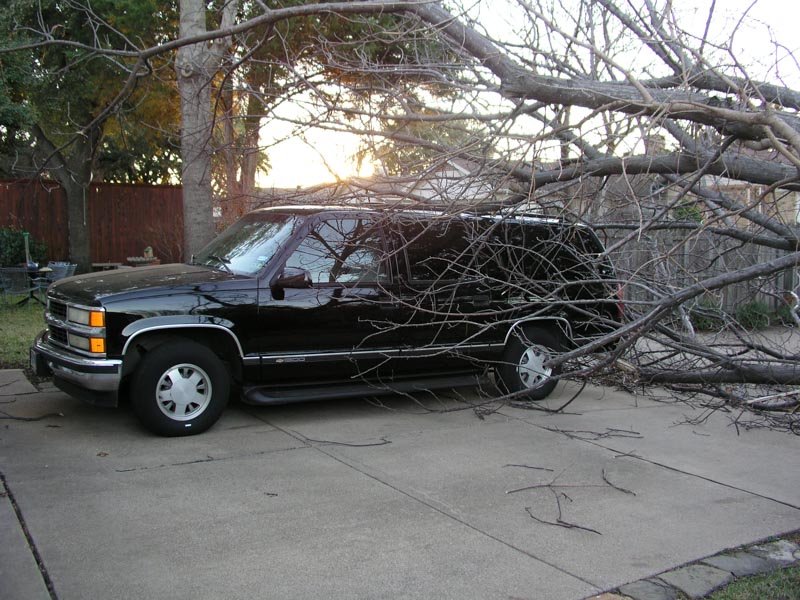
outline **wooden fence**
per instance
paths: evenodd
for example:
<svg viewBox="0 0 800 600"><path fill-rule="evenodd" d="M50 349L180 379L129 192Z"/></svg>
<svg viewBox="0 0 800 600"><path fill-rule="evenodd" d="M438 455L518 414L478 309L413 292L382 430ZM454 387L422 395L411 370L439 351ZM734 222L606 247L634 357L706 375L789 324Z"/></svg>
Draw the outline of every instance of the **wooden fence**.
<svg viewBox="0 0 800 600"><path fill-rule="evenodd" d="M753 244L745 244L707 232L689 234L683 231L668 230L652 232L625 243L612 257L619 275L631 283L625 287L626 299L647 303L653 302L679 290L714 276L720 275L783 256L787 252ZM754 302L764 303L773 313L785 306L784 291L794 291L798 284L797 269L790 269L771 276L755 278L704 293L683 307L688 310L697 304L716 307L731 314L744 305ZM609 245L622 238L624 234L618 232L606 241Z"/></svg>
<svg viewBox="0 0 800 600"><path fill-rule="evenodd" d="M183 223L181 190L180 186L158 186L93 183L86 189L85 214L89 224L91 262L125 262L129 256L142 256L145 247L152 247L155 255L163 262L181 262L183 242ZM47 243L49 260L69 260L66 196L59 185L54 182L31 180L0 181L0 227L13 226L30 232L32 239Z"/></svg>

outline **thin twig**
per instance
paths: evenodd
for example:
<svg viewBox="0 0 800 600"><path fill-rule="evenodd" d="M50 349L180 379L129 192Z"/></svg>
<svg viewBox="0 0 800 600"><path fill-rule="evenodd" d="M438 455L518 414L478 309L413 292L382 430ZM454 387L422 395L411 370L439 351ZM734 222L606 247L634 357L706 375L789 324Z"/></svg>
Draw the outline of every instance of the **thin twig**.
<svg viewBox="0 0 800 600"><path fill-rule="evenodd" d="M36 417L23 417L10 415L4 411L0 411L0 419L14 420L26 422L30 422L42 420L51 417L64 417L63 413L49 413Z"/></svg>
<svg viewBox="0 0 800 600"><path fill-rule="evenodd" d="M514 467L530 469L550 472L554 472L554 470L549 468L533 466L520 464L507 464L503 466L503 468L510 467Z"/></svg>
<svg viewBox="0 0 800 600"><path fill-rule="evenodd" d="M635 496L636 496L636 493L630 490L621 487L609 481L607 477L605 469L602 469L602 477L603 481L611 487L621 492Z"/></svg>

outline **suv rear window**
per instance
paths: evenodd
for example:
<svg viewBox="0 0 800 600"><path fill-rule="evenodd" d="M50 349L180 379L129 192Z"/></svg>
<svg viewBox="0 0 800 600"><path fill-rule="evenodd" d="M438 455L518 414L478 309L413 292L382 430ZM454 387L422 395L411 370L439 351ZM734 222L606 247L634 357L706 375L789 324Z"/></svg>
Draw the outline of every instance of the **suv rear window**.
<svg viewBox="0 0 800 600"><path fill-rule="evenodd" d="M470 270L474 270L474 257L470 242L466 234L464 221L449 220L440 222L434 221L421 222L417 221L401 221L398 228L399 246L404 247L408 261L408 273L410 281L450 281L462 279L469 274Z"/></svg>

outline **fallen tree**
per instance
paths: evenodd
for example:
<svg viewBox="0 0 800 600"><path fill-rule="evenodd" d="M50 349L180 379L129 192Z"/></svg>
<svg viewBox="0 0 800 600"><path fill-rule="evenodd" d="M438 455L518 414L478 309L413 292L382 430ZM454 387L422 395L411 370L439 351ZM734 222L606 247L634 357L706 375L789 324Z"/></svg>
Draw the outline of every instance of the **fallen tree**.
<svg viewBox="0 0 800 600"><path fill-rule="evenodd" d="M373 1L315 4L253 3L231 23L220 18L218 28L184 35L147 47L109 48L100 37L80 49L130 65L130 80L119 89L123 98L154 57L221 40L228 55L204 75L210 86L215 81L251 106L248 118L261 120L264 139L277 122L289 123L298 137L311 128L361 137L360 157L377 162L388 176L340 183L330 198L336 201L388 194L399 202L433 205L442 210L533 212L563 216L592 224L604 236L625 296L628 322L613 335L562 354L553 362L567 364L616 341L618 349L601 364L606 366L628 351L642 382L678 382L703 386L736 381L764 385L797 384L798 360L792 348L776 347L753 360L736 349L709 354L707 342L695 333L711 313L716 327L750 337L740 312L747 307L784 326L795 326L800 237L796 219L800 184L800 99L797 59L791 48L774 41L771 67L751 76L756 66L734 43L748 17L740 14L728 28L715 26L729 17L713 3L704 15L666 1L528 0L475 4ZM298 112L272 110L275 90L251 88L237 70L256 61L261 69L281 69L281 89L292 89ZM363 36L329 36L320 25L329 18L363 24ZM301 22L316 53L303 55L280 24ZM67 42L42 28L36 41L0 50L4 55ZM670 352L652 364L639 353L641 342L663 344ZM259 56L259 45L276 38L283 43L284 55ZM208 143L221 116L214 112L208 131L194 130L195 139ZM198 169L197 183L205 187L208 169ZM86 10L86 19L99 23L99 17ZM684 334L677 347L669 334ZM207 210L194 216L213 222ZM572 373L587 375L581 366Z"/></svg>

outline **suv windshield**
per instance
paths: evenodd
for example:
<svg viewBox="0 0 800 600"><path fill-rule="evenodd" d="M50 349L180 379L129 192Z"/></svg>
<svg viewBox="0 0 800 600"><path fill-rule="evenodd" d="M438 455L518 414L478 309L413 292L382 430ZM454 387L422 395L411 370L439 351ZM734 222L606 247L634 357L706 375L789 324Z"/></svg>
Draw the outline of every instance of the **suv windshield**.
<svg viewBox="0 0 800 600"><path fill-rule="evenodd" d="M299 222L295 216L274 214L251 214L239 220L223 232L197 254L193 257L193 264L212 266L224 270L243 275L255 275L276 253L295 230Z"/></svg>

